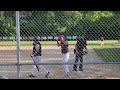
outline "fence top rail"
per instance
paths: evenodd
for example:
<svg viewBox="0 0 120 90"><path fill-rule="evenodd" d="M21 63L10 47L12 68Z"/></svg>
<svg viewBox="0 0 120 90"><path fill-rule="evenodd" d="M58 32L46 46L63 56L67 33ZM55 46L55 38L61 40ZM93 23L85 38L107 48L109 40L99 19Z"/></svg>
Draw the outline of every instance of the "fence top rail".
<svg viewBox="0 0 120 90"><path fill-rule="evenodd" d="M120 62L86 62L84 63L37 63L37 65L69 65L78 64L120 64ZM0 66L15 66L28 65L36 65L35 63L17 63L3 64L1 62Z"/></svg>

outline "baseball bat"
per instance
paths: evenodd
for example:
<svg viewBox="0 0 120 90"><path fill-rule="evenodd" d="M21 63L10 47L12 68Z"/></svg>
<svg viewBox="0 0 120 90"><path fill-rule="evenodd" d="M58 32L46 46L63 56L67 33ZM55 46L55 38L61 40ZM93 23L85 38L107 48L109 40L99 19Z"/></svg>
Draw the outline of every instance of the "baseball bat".
<svg viewBox="0 0 120 90"><path fill-rule="evenodd" d="M35 64L38 71L39 71L39 67L38 66L34 60L32 55L30 55L32 59Z"/></svg>

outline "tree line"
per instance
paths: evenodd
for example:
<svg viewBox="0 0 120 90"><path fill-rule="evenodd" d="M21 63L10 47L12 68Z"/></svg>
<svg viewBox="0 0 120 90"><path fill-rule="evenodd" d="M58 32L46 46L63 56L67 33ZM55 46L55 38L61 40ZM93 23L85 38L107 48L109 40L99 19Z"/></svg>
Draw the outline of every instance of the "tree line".
<svg viewBox="0 0 120 90"><path fill-rule="evenodd" d="M120 32L120 11L20 11L20 33L21 37L30 36L34 36L38 37L45 36L55 36L59 33L61 33L67 36L86 36L88 39L93 40L99 39L100 36L104 36L107 39L115 39L119 38ZM16 36L16 16L15 11L0 11L0 37L5 37Z"/></svg>

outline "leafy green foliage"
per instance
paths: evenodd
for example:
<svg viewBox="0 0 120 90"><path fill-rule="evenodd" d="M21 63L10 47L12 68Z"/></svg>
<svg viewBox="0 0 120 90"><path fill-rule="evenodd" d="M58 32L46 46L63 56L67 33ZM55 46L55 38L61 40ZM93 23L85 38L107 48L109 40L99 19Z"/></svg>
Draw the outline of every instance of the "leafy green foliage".
<svg viewBox="0 0 120 90"><path fill-rule="evenodd" d="M101 35L105 36L106 39L117 39L120 33L120 12L118 11L20 11L20 34L22 37L27 36L31 36L29 35L36 36L54 36L58 33L62 33L69 36L69 35L74 36L72 35L77 35L81 36L82 35L86 35L89 40L94 39L94 40L98 39ZM15 36L16 33L15 11L0 11L0 36Z"/></svg>

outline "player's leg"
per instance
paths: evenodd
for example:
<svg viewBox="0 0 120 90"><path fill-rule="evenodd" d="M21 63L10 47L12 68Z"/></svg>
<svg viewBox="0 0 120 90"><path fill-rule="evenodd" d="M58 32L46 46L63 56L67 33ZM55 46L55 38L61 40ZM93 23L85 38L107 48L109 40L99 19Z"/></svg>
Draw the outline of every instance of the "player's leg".
<svg viewBox="0 0 120 90"><path fill-rule="evenodd" d="M45 72L45 77L49 77L48 76L50 72L42 65L38 65L39 69L40 67L43 72L44 74ZM41 59L42 57L41 56L37 56L37 63L41 63Z"/></svg>
<svg viewBox="0 0 120 90"><path fill-rule="evenodd" d="M35 75L37 71L37 70L36 66L34 66L31 74L30 77L35 77ZM33 56L33 59L36 63L37 59L36 56Z"/></svg>
<svg viewBox="0 0 120 90"><path fill-rule="evenodd" d="M73 63L75 63L73 67L73 71L77 71L77 67L78 63L77 65L79 59L79 55L77 53L75 56L75 62Z"/></svg>
<svg viewBox="0 0 120 90"><path fill-rule="evenodd" d="M83 64L79 64L79 71L83 71ZM83 63L83 55L79 55L80 61L80 63Z"/></svg>
<svg viewBox="0 0 120 90"><path fill-rule="evenodd" d="M68 62L70 55L71 54L67 53L66 58L66 62ZM67 65L67 66L69 70L69 66L71 65Z"/></svg>
<svg viewBox="0 0 120 90"><path fill-rule="evenodd" d="M104 41L101 41L101 48L104 44Z"/></svg>
<svg viewBox="0 0 120 90"><path fill-rule="evenodd" d="M35 65L32 71L31 78L33 76L34 77L37 71L37 69Z"/></svg>
<svg viewBox="0 0 120 90"><path fill-rule="evenodd" d="M103 39L102 45L104 45L104 41Z"/></svg>
<svg viewBox="0 0 120 90"><path fill-rule="evenodd" d="M67 63L69 58L69 53L65 53L67 54L62 54L63 59L63 63ZM69 71L69 65L65 64L67 65L64 65L64 68L66 75Z"/></svg>

